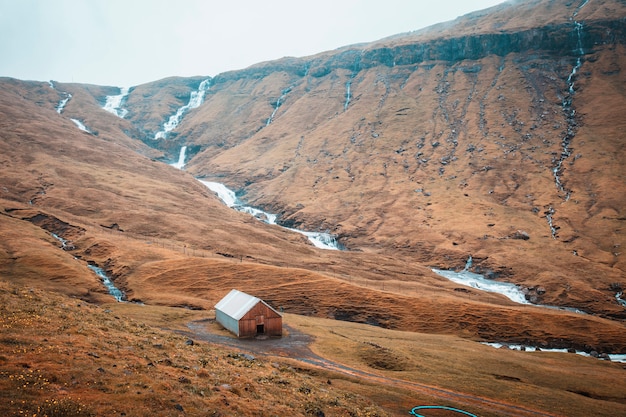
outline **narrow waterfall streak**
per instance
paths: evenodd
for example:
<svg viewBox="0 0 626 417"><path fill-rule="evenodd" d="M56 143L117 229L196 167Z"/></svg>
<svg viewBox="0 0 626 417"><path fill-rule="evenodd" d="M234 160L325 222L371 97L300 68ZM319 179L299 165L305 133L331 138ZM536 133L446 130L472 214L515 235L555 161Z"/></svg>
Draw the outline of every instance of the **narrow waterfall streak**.
<svg viewBox="0 0 626 417"><path fill-rule="evenodd" d="M553 239L557 239L558 237L558 233L557 235L558 228L554 225L553 220L553 216L555 213L554 207L550 206L546 212L546 219L548 223L551 233L551 235Z"/></svg>
<svg viewBox="0 0 626 417"><path fill-rule="evenodd" d="M576 37L576 47L574 51L578 55L576 62L567 78L567 92L562 101L562 107L566 116L567 126L567 131L561 141L561 155L554 161L553 173L557 190L564 195L564 200L567 201L571 198L571 190L566 189L561 178L563 171L565 161L571 156L572 152L570 145L576 134L577 128L576 117L576 112L573 106L573 98L575 94L575 78L583 63L582 57L585 54L582 42L582 38L583 24L575 20L573 20ZM577 10L579 10L587 4L586 0Z"/></svg>
<svg viewBox="0 0 626 417"><path fill-rule="evenodd" d="M58 92L64 96L59 102L55 108L58 114L61 114L69 101L72 97L71 93L66 92ZM47 82L49 83L47 84L51 87L50 88L56 91L56 88L53 81L51 80Z"/></svg>
<svg viewBox="0 0 626 417"><path fill-rule="evenodd" d="M344 104L344 112L346 111L349 105L351 98L351 81L348 81L346 84L346 100Z"/></svg>
<svg viewBox="0 0 626 417"><path fill-rule="evenodd" d="M281 105L286 97L287 94L291 91L291 87L288 88L284 90L283 90L281 95L277 100L276 102L272 113L266 122L266 126L269 126L272 122L275 116L278 109Z"/></svg>
<svg viewBox="0 0 626 417"><path fill-rule="evenodd" d="M61 93L65 95L65 97L64 98L60 100L56 108L57 113L60 114L63 112L67 104L72 97L73 96L69 93L65 92Z"/></svg>
<svg viewBox="0 0 626 417"><path fill-rule="evenodd" d="M125 87L120 89L120 93L117 95L107 96L106 99L105 104L103 107L104 110L117 116L123 118L128 114L128 110L121 108L128 95L130 90L130 88Z"/></svg>
<svg viewBox="0 0 626 417"><path fill-rule="evenodd" d="M71 118L70 120L81 130L88 133L92 133L81 121L77 119Z"/></svg>
<svg viewBox="0 0 626 417"><path fill-rule="evenodd" d="M177 110L176 113L170 116L167 122L164 123L162 130L156 133L154 138L155 140L167 138L167 134L178 126L187 112L198 107L203 104L206 92L210 89L211 83L211 79L206 79L201 82L197 90L190 93L190 98L188 103Z"/></svg>
<svg viewBox="0 0 626 417"><path fill-rule="evenodd" d="M582 43L582 36L581 36L583 29L583 24L579 22L575 22L575 29L577 33L577 52L580 56L584 56L584 51Z"/></svg>
<svg viewBox="0 0 626 417"><path fill-rule="evenodd" d="M110 295L111 295L119 302L125 301L125 294L115 286L110 278L106 274L102 268L97 267L93 265L88 265L88 267L98 275L107 289Z"/></svg>
<svg viewBox="0 0 626 417"><path fill-rule="evenodd" d="M179 158L177 162L170 164L172 166L178 169L183 170L185 165L186 153L187 146L182 146L179 154Z"/></svg>
<svg viewBox="0 0 626 417"><path fill-rule="evenodd" d="M565 202L570 201L572 190L567 188L563 182L562 177L565 161L571 157L572 153L571 144L577 133L576 111L573 107L573 100L575 93L575 78L583 63L583 57L585 53L583 46L582 39L583 24L574 20L579 10L583 8L589 1L585 0L577 9L572 17L576 39L576 47L574 51L578 56L572 70L567 78L567 92L562 100L562 108L566 118L567 126L567 130L561 141L561 152L558 158L554 158L552 171L557 191L562 195ZM557 238L557 232L558 228L554 226L552 219L555 211L551 205L549 211L546 215L553 239Z"/></svg>
<svg viewBox="0 0 626 417"><path fill-rule="evenodd" d="M581 5L577 7L577 10L573 13L573 17L575 17L577 16L579 11L590 1L588 0L584 0Z"/></svg>

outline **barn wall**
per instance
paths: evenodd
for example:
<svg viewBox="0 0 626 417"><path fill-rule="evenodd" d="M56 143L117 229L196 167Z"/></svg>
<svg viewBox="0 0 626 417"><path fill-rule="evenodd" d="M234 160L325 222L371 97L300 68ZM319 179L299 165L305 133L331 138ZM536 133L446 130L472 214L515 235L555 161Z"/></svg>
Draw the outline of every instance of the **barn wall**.
<svg viewBox="0 0 626 417"><path fill-rule="evenodd" d="M264 326L265 334L269 336L282 336L282 317L262 302L259 302L246 313L239 321L239 337L253 337L257 335L257 324L259 324L259 317L262 317L262 323Z"/></svg>
<svg viewBox="0 0 626 417"><path fill-rule="evenodd" d="M240 336L239 328L239 324L236 319L231 317L225 313L219 310L215 310L216 317L216 321L222 325L222 326L236 335Z"/></svg>
<svg viewBox="0 0 626 417"><path fill-rule="evenodd" d="M282 317L278 316L280 317L272 318L266 318L266 325L265 323L266 334L270 336L282 336Z"/></svg>

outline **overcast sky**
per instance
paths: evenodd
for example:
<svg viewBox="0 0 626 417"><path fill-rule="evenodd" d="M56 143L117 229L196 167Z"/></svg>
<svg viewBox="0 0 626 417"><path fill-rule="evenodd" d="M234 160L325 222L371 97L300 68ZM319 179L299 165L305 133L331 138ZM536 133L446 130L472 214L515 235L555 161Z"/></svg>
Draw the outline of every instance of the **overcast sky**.
<svg viewBox="0 0 626 417"><path fill-rule="evenodd" d="M172 76L214 76L225 71L244 68L255 63L291 56L302 57L356 43L373 41L392 35L415 30L498 4L501 0L316 0L304 2L295 0L45 0L0 0L0 75L29 80L75 82L128 87Z"/></svg>

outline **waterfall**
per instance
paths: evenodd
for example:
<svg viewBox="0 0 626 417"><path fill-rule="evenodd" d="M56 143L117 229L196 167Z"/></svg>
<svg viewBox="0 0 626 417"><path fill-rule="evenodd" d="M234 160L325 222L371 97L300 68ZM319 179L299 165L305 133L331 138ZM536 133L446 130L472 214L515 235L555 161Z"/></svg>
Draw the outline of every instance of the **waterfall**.
<svg viewBox="0 0 626 417"><path fill-rule="evenodd" d="M169 164L172 166L176 168L181 170L184 168L185 164L186 152L187 146L182 146L179 154L179 158L177 162L175 163Z"/></svg>
<svg viewBox="0 0 626 417"><path fill-rule="evenodd" d="M473 264L473 260L471 255L467 258L466 264L463 270L464 271L469 271Z"/></svg>
<svg viewBox="0 0 626 417"><path fill-rule="evenodd" d="M57 113L60 114L62 113L65 107L69 101L72 97L73 96L69 93L65 92L61 93L65 95L65 97L64 98L60 100L56 108Z"/></svg>
<svg viewBox="0 0 626 417"><path fill-rule="evenodd" d="M203 104L205 95L211 85L211 79L206 79L201 82L197 90L190 93L190 98L188 103L177 110L176 113L170 116L167 122L164 123L162 130L155 134L154 140L163 139L167 139L167 134L179 125L184 115L190 110L198 107Z"/></svg>
<svg viewBox="0 0 626 417"><path fill-rule="evenodd" d="M120 88L120 92L118 95L106 96L106 100L103 109L121 118L123 118L128 114L128 110L121 108L124 102L129 93L130 88Z"/></svg>
<svg viewBox="0 0 626 417"><path fill-rule="evenodd" d="M284 90L283 90L281 95L277 100L276 102L272 113L266 122L266 126L268 126L271 124L278 109L281 105L285 98L287 94L291 91L291 87L288 88Z"/></svg>
<svg viewBox="0 0 626 417"><path fill-rule="evenodd" d="M574 20L574 29L576 36L576 47L573 52L578 55L576 62L567 78L567 92L562 100L562 107L566 116L567 126L567 130L565 135L561 141L561 153L559 158L554 161L553 173L557 190L564 194L564 200L569 201L571 194L571 190L566 189L561 179L564 162L571 156L572 152L570 145L576 134L577 128L577 124L575 118L576 112L572 105L575 92L575 77L582 65L582 57L585 53L582 44L582 36L583 24ZM577 11L586 5L587 0L578 7Z"/></svg>
<svg viewBox="0 0 626 417"><path fill-rule="evenodd" d="M65 92L58 92L64 96L61 100L60 100L55 109L59 115L60 114L61 114L69 101L72 97L71 93ZM48 81L49 86L54 90L57 90L52 80Z"/></svg>
<svg viewBox="0 0 626 417"><path fill-rule="evenodd" d="M88 133L92 133L81 121L77 119L71 118L70 120L81 130Z"/></svg>
<svg viewBox="0 0 626 417"><path fill-rule="evenodd" d="M561 105L566 118L567 130L561 141L561 152L559 156L553 159L553 166L552 171L557 191L562 195L565 202L569 201L571 196L572 190L566 188L562 180L562 176L565 162L572 155L571 142L575 138L578 128L576 120L576 111L573 107L573 98L575 94L575 78L583 63L582 57L585 53L582 41L583 24L574 19L578 13L588 2L588 0L584 0L572 15L572 19L576 38L576 45L573 51L577 56L576 61L570 73L567 78L567 91L562 100ZM552 221L552 217L555 211L551 205L546 215L553 239L557 239L557 233L558 227L555 227Z"/></svg>
<svg viewBox="0 0 626 417"><path fill-rule="evenodd" d="M351 98L351 80L346 83L346 100L344 104L344 112L346 111L349 105Z"/></svg>
<svg viewBox="0 0 626 417"><path fill-rule="evenodd" d="M248 213L259 220L269 224L276 224L277 214L268 213L256 208L244 205L237 199L235 192L229 189L224 185L220 183L201 180L198 180L217 195L223 203L229 207L241 212Z"/></svg>

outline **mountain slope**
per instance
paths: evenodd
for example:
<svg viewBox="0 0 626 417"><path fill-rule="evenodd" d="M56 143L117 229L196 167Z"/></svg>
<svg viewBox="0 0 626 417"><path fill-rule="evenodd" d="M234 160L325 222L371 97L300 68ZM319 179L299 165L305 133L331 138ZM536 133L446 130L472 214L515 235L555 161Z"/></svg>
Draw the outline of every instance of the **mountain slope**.
<svg viewBox="0 0 626 417"><path fill-rule="evenodd" d="M471 254L479 267L517 284L546 287L545 302L589 309L598 300L614 315L619 311L608 285L624 280L624 260L619 249L625 242L621 230L624 153L622 145L624 124L613 110L624 104L624 4L612 1L577 3L572 2L510 2L484 12L469 15L445 25L363 46L348 47L307 58L287 58L216 76L204 105L184 120L177 137L195 150L187 169L195 175L217 178L237 189L252 203L281 214L282 222L335 233L348 249L388 254L434 265L459 268ZM584 296L567 294L573 288Z"/></svg>
<svg viewBox="0 0 626 417"><path fill-rule="evenodd" d="M451 333L482 340L495 339L613 351L624 350L624 309L614 297L624 282L623 233L623 121L614 109L624 105L624 3L607 1L576 5L561 1L510 3L427 30L304 58L286 58L213 77L203 105L186 113L180 125L163 139L153 138L204 78L173 78L133 87L122 104L129 114L123 119L102 110L106 96L120 94L119 88L69 84L59 85L3 79L0 93L4 259L3 273L8 279L35 282L96 302L107 296L86 263L102 267L130 297L148 303L210 309L229 287L243 285L292 312L359 321L406 330ZM318 251L300 235L227 209L193 176L215 178L238 190L243 199L281 215L282 224L335 233L348 251ZM503 297L459 286L433 273L430 267L461 268L471 254L476 272L535 291L537 303L581 309L603 318L516 305ZM190 150L185 173L164 164L175 159L182 144ZM73 249L62 251L50 232L72 242ZM531 7L539 27L518 20ZM60 114L55 110L66 92L73 95ZM69 119L81 119L92 133L83 132ZM66 266L78 273L63 273Z"/></svg>

